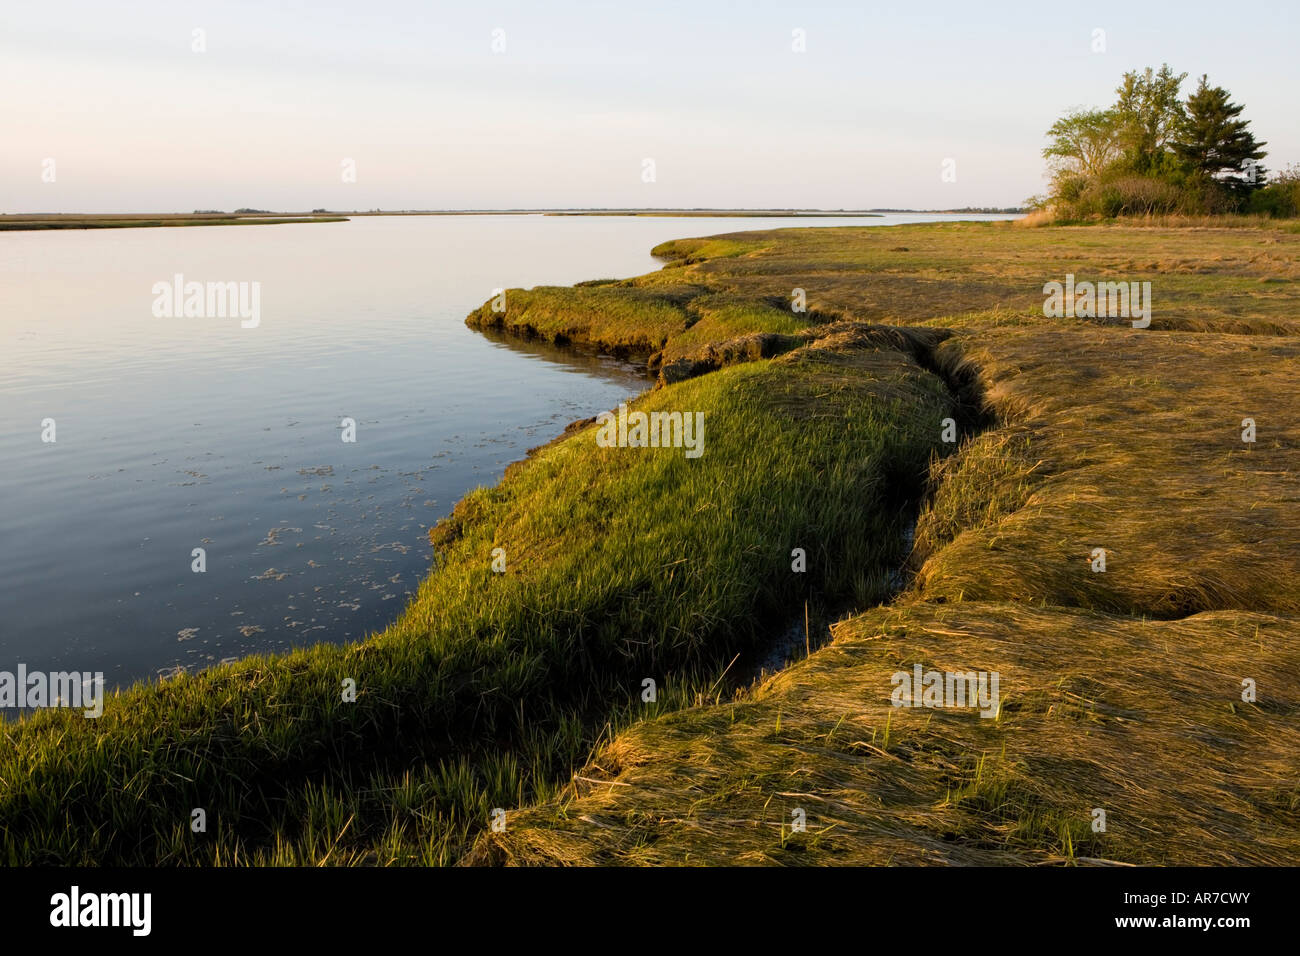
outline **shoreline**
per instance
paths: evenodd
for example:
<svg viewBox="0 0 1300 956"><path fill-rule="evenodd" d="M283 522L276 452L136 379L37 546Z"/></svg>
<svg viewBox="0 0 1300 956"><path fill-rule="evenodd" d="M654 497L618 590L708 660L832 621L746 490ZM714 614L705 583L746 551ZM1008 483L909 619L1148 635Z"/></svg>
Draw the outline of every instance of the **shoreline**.
<svg viewBox="0 0 1300 956"><path fill-rule="evenodd" d="M1294 862L1300 858L1300 822L1287 817L1285 758L1300 742L1285 713L1300 696L1300 661L1300 517L1270 505L1300 494L1292 465L1300 440L1297 235L1278 227L1214 236L1174 229L1020 228L1008 223L938 223L852 230L776 229L663 243L664 268L632 279L506 291L504 314L485 305L465 319L563 345L652 350L658 385L627 404L649 411L702 410L710 444L697 460L649 449L598 449L592 423L578 422L460 502L430 533L438 561L398 623L365 642L255 658L111 697L99 722L48 712L1 730L0 773L23 784L0 798L0 831L27 848L23 858L133 862L211 863L213 851L249 863L595 863L766 862L1057 863L1083 858L1131 863ZM1065 244L1080 274L1115 268L1157 272L1161 298L1151 327L1042 316L1041 282ZM889 674L913 666L1001 672L1004 697L994 720L972 712L892 708ZM783 628L805 603L834 622L834 638L756 687L735 681L734 659ZM201 800L235 822L203 846L169 838L169 809ZM1271 673L1269 708L1235 703L1231 674ZM1245 449L1232 427L1238 403L1268 420L1269 435ZM792 782L809 820L806 836L771 835L789 819ZM1214 531L1217 547L1185 555L1187 521ZM1104 575L1088 569L1089 548L1102 544L1112 563ZM93 826L106 815L125 820L131 842ZM1112 808L1111 832L1091 829L1088 807ZM492 807L510 808L507 833L485 830ZM48 826L44 792L70 793ZM791 287L809 291L806 313L789 310ZM107 768L136 782L124 791L106 787ZM902 543L913 505L919 513L910 554ZM327 807L310 794L322 779L334 787ZM1242 793L1275 794L1279 811L1251 801ZM336 699L343 679L355 681L354 701ZM950 419L961 441L941 438Z"/></svg>
<svg viewBox="0 0 1300 956"><path fill-rule="evenodd" d="M309 215L293 216L255 214L240 215L178 214L152 215L102 215L51 214L47 215L0 215L0 231L38 231L74 229L135 228L250 225L269 225L338 222L348 221L346 217L334 215L313 216Z"/></svg>
<svg viewBox="0 0 1300 956"><path fill-rule="evenodd" d="M768 218L809 219L840 218L882 218L888 215L1019 215L1024 211L988 210L860 210L632 209L605 209L407 210L378 211L338 210L299 212L110 213L101 214L61 213L0 214L0 232L70 229L182 227L195 226L263 225L341 222L364 217L537 215L543 216L701 218Z"/></svg>

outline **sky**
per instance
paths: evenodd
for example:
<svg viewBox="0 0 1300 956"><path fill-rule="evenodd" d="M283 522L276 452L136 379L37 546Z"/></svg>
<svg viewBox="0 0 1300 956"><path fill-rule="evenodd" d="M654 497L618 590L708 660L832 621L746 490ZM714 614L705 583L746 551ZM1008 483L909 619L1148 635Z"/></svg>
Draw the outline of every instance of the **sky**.
<svg viewBox="0 0 1300 956"><path fill-rule="evenodd" d="M1015 205L1044 189L1043 132L1070 107L1108 105L1124 71L1167 62L1192 85L1202 72L1230 91L1268 150L1267 169L1299 162L1300 3L1265 0L1237 7L1213 3L972 3L967 0L844 3L692 2L502 2L153 0L0 0L0 212L158 212L247 207L277 210L596 207L937 208Z"/></svg>

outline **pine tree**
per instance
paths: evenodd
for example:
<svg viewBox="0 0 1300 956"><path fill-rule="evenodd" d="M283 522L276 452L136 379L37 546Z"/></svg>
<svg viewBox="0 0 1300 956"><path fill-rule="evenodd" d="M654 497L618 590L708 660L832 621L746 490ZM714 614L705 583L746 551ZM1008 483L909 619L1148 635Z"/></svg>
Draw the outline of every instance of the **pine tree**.
<svg viewBox="0 0 1300 956"><path fill-rule="evenodd" d="M1250 122L1238 119L1244 107L1230 102L1228 92L1221 87L1209 87L1207 76L1203 75L1195 92L1189 95L1186 106L1186 115L1174 146L1176 153L1191 169L1205 178L1218 180L1234 191L1245 191L1263 184L1265 171L1257 164L1267 153L1261 148L1267 144L1256 140L1247 128Z"/></svg>

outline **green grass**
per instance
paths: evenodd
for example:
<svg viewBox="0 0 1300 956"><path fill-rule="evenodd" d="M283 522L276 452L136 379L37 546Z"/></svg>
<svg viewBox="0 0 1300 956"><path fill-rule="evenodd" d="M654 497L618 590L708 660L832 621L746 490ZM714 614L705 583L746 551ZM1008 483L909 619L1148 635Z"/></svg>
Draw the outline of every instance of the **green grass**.
<svg viewBox="0 0 1300 956"><path fill-rule="evenodd" d="M669 337L685 330L690 322L683 305L696 290L669 287L643 291L617 283L568 287L539 287L531 290L507 289L504 294L504 310L497 311L491 299L468 317L467 322L471 327L497 329L528 337L535 336L557 344L574 344L596 348L622 355L648 355L660 349Z"/></svg>
<svg viewBox="0 0 1300 956"><path fill-rule="evenodd" d="M5 727L0 756L0 845L8 863L452 862L492 809L548 798L585 759L598 737L636 719L727 690L718 678L736 654L766 642L803 602L872 604L888 595L890 570L903 560L902 534L951 399L942 381L896 350L808 348L772 363L749 364L652 392L637 408L705 412L705 452L693 461L677 449L599 449L588 427L515 466L501 486L473 491L434 532L437 565L402 618L383 634L349 647L322 646L280 657L258 657L113 696L99 721L54 711ZM191 809L206 809L208 833L189 833ZM639 699L647 676L662 689L654 708ZM792 574L790 551L807 549L808 572ZM506 574L491 572L494 548L505 549ZM357 702L341 701L346 678L356 680Z"/></svg>

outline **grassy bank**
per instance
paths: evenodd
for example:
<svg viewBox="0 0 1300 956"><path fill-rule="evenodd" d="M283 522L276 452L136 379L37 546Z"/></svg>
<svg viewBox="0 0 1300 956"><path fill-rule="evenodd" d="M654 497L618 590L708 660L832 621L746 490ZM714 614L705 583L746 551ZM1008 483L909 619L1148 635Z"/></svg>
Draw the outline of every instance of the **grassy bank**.
<svg viewBox="0 0 1300 956"><path fill-rule="evenodd" d="M1300 774L1294 759L1300 703L1300 457L1296 239L1287 229L1029 229L935 226L839 236L769 233L738 258L711 257L697 240L664 247L685 263L676 276L770 302L777 289L811 285L822 308L842 318L876 318L880 292L910 277L916 286L892 305L896 320L952 328L934 358L970 362L992 424L934 466L911 560L912 585L890 605L844 618L830 645L748 692L638 724L602 746L568 789L519 817L510 833L484 835L470 858L482 863L1039 863L1274 864L1300 861ZM1041 284L1068 272L1094 279L1150 279L1156 296L1152 328L1140 331L1100 320L1043 318ZM1000 672L1001 708L991 721L972 710L893 707L891 676L920 664L925 670ZM1241 440L1244 418L1270 423L1251 443ZM1004 276L1000 292L986 297L982 274ZM1244 680L1269 691L1243 701ZM1108 558L1104 572L1093 570L1098 547ZM807 830L792 830L795 811L801 811ZM953 308L964 290L974 309Z"/></svg>
<svg viewBox="0 0 1300 956"><path fill-rule="evenodd" d="M633 409L705 413L704 455L690 460L681 449L600 448L589 423L513 468L500 486L470 493L434 532L437 565L402 618L384 634L350 647L322 647L277 658L258 657L113 697L99 721L56 711L5 728L0 753L0 843L9 862L450 862L493 809L545 798L581 764L598 737L632 720L727 690L724 671L737 655L768 642L808 605L814 622L822 605L872 604L888 596L891 572L903 561L902 535L951 400L943 382L893 346L897 337L866 332L856 342L812 344L771 364L743 366L646 395ZM190 832L191 809L206 810L207 833ZM792 572L791 550L806 550L807 571ZM647 677L659 688L653 706L641 699ZM345 679L356 681L356 702L341 699ZM505 573L491 570L497 548L504 551Z"/></svg>
<svg viewBox="0 0 1300 956"><path fill-rule="evenodd" d="M359 644L248 660L113 697L98 722L55 711L6 728L0 746L0 842L8 862L327 863L1300 862L1300 783L1295 762L1300 685L1299 361L1300 236L1285 225L1242 229L1020 228L1004 222L770 231L664 243L665 269L636 279L517 291L472 313L469 325L649 358L660 380L633 408L705 413L705 450L598 447L594 422L583 422L509 471L500 486L473 491L433 533L438 563L394 627ZM1153 323L1043 318L1043 285L1064 276L1153 282ZM999 713L891 707L891 674L913 667L1000 672L1004 686ZM735 685L743 662L805 619L809 619L806 657L770 681ZM817 622L849 608L823 647ZM485 832L492 808L507 809L506 832ZM208 832L190 832L194 807L207 810ZM1258 441L1241 442L1244 417L1257 421ZM960 442L943 441L945 418L961 426ZM1242 701L1244 678L1257 681L1258 700ZM790 831L794 809L805 811L807 832ZM641 699L647 677L658 686L654 705ZM1097 547L1108 556L1105 573L1091 569ZM340 697L346 678L356 681L356 702ZM906 559L911 570L901 595L896 570ZM914 550L904 545L919 507ZM802 288L807 311L789 309Z"/></svg>

